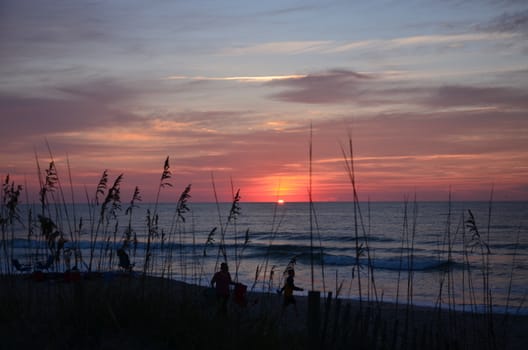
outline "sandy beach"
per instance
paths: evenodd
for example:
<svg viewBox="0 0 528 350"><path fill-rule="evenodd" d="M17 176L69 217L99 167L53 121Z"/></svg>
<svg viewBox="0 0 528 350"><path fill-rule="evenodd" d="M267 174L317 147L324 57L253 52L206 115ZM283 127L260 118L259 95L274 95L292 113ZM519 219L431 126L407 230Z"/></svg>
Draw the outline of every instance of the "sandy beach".
<svg viewBox="0 0 528 350"><path fill-rule="evenodd" d="M1 322L2 348L9 349L39 348L44 349L108 349L118 347L130 349L228 348L233 349L252 347L257 349L310 348L339 349L343 348L388 349L454 348L467 349L524 349L528 343L528 317L462 313L423 307L409 307L387 303L371 304L354 301L321 297L317 306L309 307L308 296L297 296L298 315L290 305L281 315L282 298L276 293L247 293L246 305L239 305L231 298L227 315L217 314L215 294L212 289L171 280L118 273L85 275L50 274L37 277L29 275L2 276L0 294L2 299Z"/></svg>

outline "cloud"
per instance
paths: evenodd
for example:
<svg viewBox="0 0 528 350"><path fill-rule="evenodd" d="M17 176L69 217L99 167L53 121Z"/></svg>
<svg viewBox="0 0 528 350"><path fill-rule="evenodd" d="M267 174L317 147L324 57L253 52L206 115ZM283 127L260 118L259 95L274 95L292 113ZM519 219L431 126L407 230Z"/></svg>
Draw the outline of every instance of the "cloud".
<svg viewBox="0 0 528 350"><path fill-rule="evenodd" d="M359 97L362 93L363 84L373 79L371 76L347 70L341 70L335 69L326 72L311 74L301 78L281 80L282 81L273 81L269 83L270 86L281 87L286 87L288 90L272 95L273 98L281 101L314 104L320 104L337 103L349 101Z"/></svg>
<svg viewBox="0 0 528 350"><path fill-rule="evenodd" d="M271 42L225 49L220 53L226 55L263 55L286 54L290 55L313 52L319 52L328 49L332 42L333 41L285 41L283 42Z"/></svg>
<svg viewBox="0 0 528 350"><path fill-rule="evenodd" d="M476 33L469 33L465 34L443 35L424 35L392 39L387 42L388 46L393 47L397 47L421 45L453 44L468 42L487 41L491 41L509 39L514 37L513 35L508 33L491 35L490 34Z"/></svg>
<svg viewBox="0 0 528 350"><path fill-rule="evenodd" d="M522 112L499 113L490 111L455 111L448 112L379 114L371 117L346 117L340 121L335 119L316 124L314 132L314 159L328 162L318 161L314 169L322 173L338 173L343 161L338 159L336 149L328 146L337 144L337 139L346 144L348 138L344 131L349 129L354 145L355 164L356 172L362 194L376 197L387 191L401 195L405 191L411 191L418 194L422 199L432 187L447 192L451 185L463 189L470 185L475 187L473 195L477 192L476 188L489 193L489 186L493 183L502 186L512 183L525 183L526 168L520 170L519 166L528 162L528 121ZM322 150L325 146L329 151Z"/></svg>
<svg viewBox="0 0 528 350"><path fill-rule="evenodd" d="M431 96L423 100L423 103L428 106L437 107L464 106L490 106L528 109L528 91L509 87L485 87L463 86L444 86L431 90Z"/></svg>
<svg viewBox="0 0 528 350"><path fill-rule="evenodd" d="M92 102L96 102L103 105L116 104L133 101L141 94L148 92L148 87L143 86L141 91L110 78L103 78L76 84L71 84L64 86L59 86L54 89L65 94L71 99Z"/></svg>
<svg viewBox="0 0 528 350"><path fill-rule="evenodd" d="M343 116L341 120L336 117L317 123L315 133L322 144L337 143L336 138L347 139L347 128L354 141L355 148L359 157L389 157L425 157L441 155L451 156L471 154L484 154L492 152L500 152L525 153L528 148L528 120L522 111L499 112L491 110L454 110L456 111L406 112L381 113L370 116L351 114Z"/></svg>
<svg viewBox="0 0 528 350"><path fill-rule="evenodd" d="M181 80L204 81L233 81L247 83L259 83L280 80L284 80L297 79L307 77L304 75L292 74L294 75L287 75L255 76L238 76L218 77L196 76L173 75L166 78L168 80Z"/></svg>
<svg viewBox="0 0 528 350"><path fill-rule="evenodd" d="M76 131L95 127L102 128L126 122L134 122L134 116L129 114L121 113L115 110L110 110L108 106L101 106L89 101L60 99L26 98L4 96L0 96L0 112L2 116L3 127L0 136L9 139L13 137L13 133L19 132L21 136L26 135L53 133Z"/></svg>
<svg viewBox="0 0 528 350"><path fill-rule="evenodd" d="M125 129L133 125L144 125L145 119L126 109L124 105L130 103L140 95L136 92L118 84L109 78L80 84L53 88L48 88L55 91L54 97L47 98L41 97L30 97L5 94L0 94L0 115L2 115L2 128L0 128L0 137L14 150L22 144L27 148L31 149L32 145L41 141L46 137L58 137L62 135L69 135L73 138L83 138L95 130L111 130L115 128Z"/></svg>
<svg viewBox="0 0 528 350"><path fill-rule="evenodd" d="M516 32L508 30L491 30L492 26L488 25L486 32L433 35L420 35L404 37L398 37L390 39L372 39L348 42L331 40L317 41L296 41L270 42L225 49L220 52L224 55L291 55L308 53L327 54L345 53L350 51L365 50L385 51L411 47L434 46L441 45L455 47L460 44L476 42L485 42L506 40L516 38ZM508 25L504 23L503 28L516 26L520 28L524 26L524 17L520 15L509 21L513 24Z"/></svg>
<svg viewBox="0 0 528 350"><path fill-rule="evenodd" d="M528 35L528 10L524 10L511 13L509 12L504 13L494 18L487 23L481 24L477 26L477 30L481 30L490 32L505 33L520 33L524 35Z"/></svg>
<svg viewBox="0 0 528 350"><path fill-rule="evenodd" d="M75 51L86 50L82 53L88 53L87 47L94 48L93 44L102 42L110 43L113 38L112 22L99 19L101 8L95 4L79 3L70 3L65 7L63 3L56 1L39 2L17 1L5 1L0 12L0 49L2 53L3 59L10 59L17 63L25 61L25 57L37 57L42 60L51 57L55 59L60 59L66 55L74 54Z"/></svg>
<svg viewBox="0 0 528 350"><path fill-rule="evenodd" d="M479 108L502 108L524 109L528 108L528 94L524 88L506 86L454 85L433 86L416 83L410 84L403 75L399 77L360 73L347 70L336 69L323 72L309 74L301 78L289 79L269 82L267 85L278 88L283 88L283 90L270 96L270 98L286 102L312 104L355 104L361 106L384 105L388 106L403 105L439 108L464 107ZM525 74L521 70L518 74Z"/></svg>
<svg viewBox="0 0 528 350"><path fill-rule="evenodd" d="M372 39L361 41L357 41L345 43L334 43L321 48L321 53L325 53L329 54L368 49L378 51L385 51L409 47L436 46L441 45L454 47L461 44L474 42L495 41L505 40L515 38L515 33L502 33L465 33L455 34L433 35L421 35L404 37L400 37L389 39Z"/></svg>

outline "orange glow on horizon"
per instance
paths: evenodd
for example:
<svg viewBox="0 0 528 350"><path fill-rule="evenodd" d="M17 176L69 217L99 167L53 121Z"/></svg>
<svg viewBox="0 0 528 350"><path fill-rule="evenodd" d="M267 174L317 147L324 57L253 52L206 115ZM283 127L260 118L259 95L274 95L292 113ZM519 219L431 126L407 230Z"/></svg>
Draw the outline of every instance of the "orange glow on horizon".
<svg viewBox="0 0 528 350"><path fill-rule="evenodd" d="M293 174L284 176L278 175L274 175L258 178L253 180L251 186L251 193L247 195L248 200L264 202L276 202L280 204L279 201L300 202L308 200L307 193L308 180L306 175L295 175Z"/></svg>

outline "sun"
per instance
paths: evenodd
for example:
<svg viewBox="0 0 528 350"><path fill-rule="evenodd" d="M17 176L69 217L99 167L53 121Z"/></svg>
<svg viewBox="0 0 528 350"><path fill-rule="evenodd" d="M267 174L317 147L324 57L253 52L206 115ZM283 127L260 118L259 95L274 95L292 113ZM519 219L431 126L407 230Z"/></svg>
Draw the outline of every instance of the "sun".
<svg viewBox="0 0 528 350"><path fill-rule="evenodd" d="M278 199L277 202L277 204L281 205L285 203L283 199Z"/></svg>

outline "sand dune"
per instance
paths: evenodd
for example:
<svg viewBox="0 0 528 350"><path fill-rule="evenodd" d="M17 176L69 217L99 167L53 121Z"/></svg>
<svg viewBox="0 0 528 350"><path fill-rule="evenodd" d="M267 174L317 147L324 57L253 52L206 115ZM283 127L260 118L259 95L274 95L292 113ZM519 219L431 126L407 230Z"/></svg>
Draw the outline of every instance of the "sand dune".
<svg viewBox="0 0 528 350"><path fill-rule="evenodd" d="M290 306L281 314L281 297L276 293L248 293L245 306L238 305L233 298L230 302L227 316L218 314L214 291L208 288L166 279L116 273L77 276L66 280L63 274L46 275L38 281L28 275L2 276L0 291L2 305L0 334L6 349L18 348L89 349L122 347L127 349L217 348L291 349L296 348L417 349L459 348L464 349L525 349L528 342L528 316L470 314L430 308L382 303L378 304L322 297L317 306L309 308L307 296L297 296L298 316Z"/></svg>

